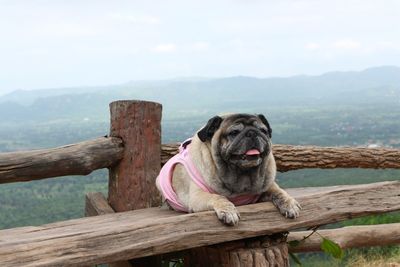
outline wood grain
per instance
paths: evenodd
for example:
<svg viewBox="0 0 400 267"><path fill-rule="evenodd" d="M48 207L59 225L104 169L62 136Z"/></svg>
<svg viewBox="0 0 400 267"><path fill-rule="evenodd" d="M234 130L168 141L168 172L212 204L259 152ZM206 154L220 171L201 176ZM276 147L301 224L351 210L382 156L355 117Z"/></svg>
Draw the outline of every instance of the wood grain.
<svg viewBox="0 0 400 267"><path fill-rule="evenodd" d="M118 137L122 139L125 147L122 161L110 168L108 201L113 209L118 212L150 207L159 205L161 202L161 198L155 185L155 180L159 172L161 164L160 154L161 146L161 114L162 106L158 103L143 101L115 101L110 104L111 122L110 136Z"/></svg>
<svg viewBox="0 0 400 267"><path fill-rule="evenodd" d="M303 209L299 217L294 220L283 218L271 203L261 203L238 207L241 214L241 220L238 227L229 227L220 223L213 211L190 214L180 214L173 211L164 211L154 208L91 217L67 221L35 227L26 227L0 231L0 261L3 266L75 266L101 263L153 255L263 235L268 235L300 228L331 223L347 219L368 215L400 210L400 181L354 186L350 189L337 188L326 193L322 191L317 193L297 197Z"/></svg>
<svg viewBox="0 0 400 267"><path fill-rule="evenodd" d="M272 148L273 149L279 171L282 172L299 169L310 168L322 168L326 169L341 168L372 168L377 169L396 168L400 168L400 149L380 148L365 148L343 147L325 147L303 146L277 145Z"/></svg>
<svg viewBox="0 0 400 267"><path fill-rule="evenodd" d="M291 232L288 237L288 241L298 240L302 240L298 246L290 247L290 251L295 252L300 252L321 251L320 244L321 246L322 239L320 235L336 242L342 249L360 247L383 246L400 244L400 223L393 223L391 224L370 225L360 226L352 226L336 229L318 230L319 235L315 233L305 240L302 238L309 235L312 231L307 231Z"/></svg>
<svg viewBox="0 0 400 267"><path fill-rule="evenodd" d="M104 196L101 192L91 192L86 194L85 201L85 216L87 217L114 213L114 211L108 203L107 199Z"/></svg>
<svg viewBox="0 0 400 267"><path fill-rule="evenodd" d="M85 209L85 215L86 217L91 216L95 216L107 214L112 214L116 212L112 209L107 200L101 192L92 192L86 194ZM108 267L132 267L133 265L128 261L120 261L116 262L108 263Z"/></svg>
<svg viewBox="0 0 400 267"><path fill-rule="evenodd" d="M127 152L123 150L123 144L120 138L113 137L111 138L101 138L61 147L41 150L22 152L0 153L0 184L5 183L34 180L67 175L86 175L97 169L110 167L120 160L124 152L127 160L133 160L137 155L129 155L129 149L134 148L129 143ZM321 168L325 169L340 168L372 168L377 169L400 168L400 150L387 148L365 148L298 146L284 145L273 145L274 155L276 159L278 171L283 172L307 168ZM163 144L161 148L161 164L163 164L170 158L178 152L179 143ZM146 143L139 143L139 149L145 149Z"/></svg>
<svg viewBox="0 0 400 267"><path fill-rule="evenodd" d="M25 181L68 175L86 175L97 169L106 168L115 164L123 157L123 145L121 139L117 138L112 138L102 137L96 139L75 144L49 149L37 150L25 152L0 153L0 184L5 183Z"/></svg>
<svg viewBox="0 0 400 267"><path fill-rule="evenodd" d="M185 266L200 267L204 266L231 267L247 266L242 261L250 257L251 263L255 262L257 266L283 266L288 264L288 247L286 241L286 235L278 235L276 234L271 237L265 236L246 239L219 244L212 246L201 247L187 250L183 254ZM86 194L86 201L85 212L86 216L94 216L115 213L101 192ZM141 265L148 266L149 257L144 257L138 262L121 261L108 264L114 267L128 267ZM168 261L171 255L167 255L164 260ZM151 264L159 266L161 264L151 262ZM176 259L176 254L171 257ZM239 261L232 261L233 258ZM304 193L304 190L299 191ZM271 254L275 256L270 257ZM252 264L248 266L254 266Z"/></svg>
<svg viewBox="0 0 400 267"><path fill-rule="evenodd" d="M289 261L288 246L286 240L287 237L286 234L275 234L271 236L263 236L224 243L210 246L195 248L184 252L184 262L185 266L198 267L208 266L213 267L258 267L277 266L282 267L289 266Z"/></svg>
<svg viewBox="0 0 400 267"><path fill-rule="evenodd" d="M109 174L109 181L108 200L113 210L118 212L157 206L161 204L161 197L155 185L155 180L160 170L161 166L160 150L161 148L161 124L162 106L156 102L138 101L117 101L110 104L110 110L111 124L110 135L122 138L125 146L123 159L116 165L111 168ZM129 263L114 263L111 267L119 267L131 264L136 267L149 267L161 265L161 260L157 257L145 257L147 258L136 259Z"/></svg>

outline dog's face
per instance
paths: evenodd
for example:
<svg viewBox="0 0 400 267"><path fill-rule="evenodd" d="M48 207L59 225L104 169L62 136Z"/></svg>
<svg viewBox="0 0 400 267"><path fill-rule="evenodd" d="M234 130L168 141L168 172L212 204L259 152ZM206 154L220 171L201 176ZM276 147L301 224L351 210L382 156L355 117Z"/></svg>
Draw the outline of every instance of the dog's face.
<svg viewBox="0 0 400 267"><path fill-rule="evenodd" d="M258 168L264 161L268 155L271 149L271 137L272 131L266 118L262 115L238 114L229 115L221 117L217 116L210 119L205 127L198 132L198 136L202 142L210 142L212 151L217 158L217 164L224 165L229 168L234 166L244 171Z"/></svg>

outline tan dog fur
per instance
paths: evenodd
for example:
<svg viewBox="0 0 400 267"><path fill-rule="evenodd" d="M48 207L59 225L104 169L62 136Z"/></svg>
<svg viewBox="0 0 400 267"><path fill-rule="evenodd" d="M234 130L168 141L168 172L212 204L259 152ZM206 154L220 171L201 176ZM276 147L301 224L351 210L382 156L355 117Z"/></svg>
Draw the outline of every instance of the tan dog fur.
<svg viewBox="0 0 400 267"><path fill-rule="evenodd" d="M172 183L174 189L179 199L185 206L189 208L189 212L197 212L209 210L214 210L218 218L227 225L237 225L240 219L240 215L234 204L227 199L227 197L235 196L222 187L221 181L218 177L217 166L217 157L215 147L221 145L222 135L227 126L222 124L223 127L218 128L212 137L211 142L204 142L200 140L196 133L193 137L189 152L192 160L208 186L214 190L216 194L205 192L198 187L191 179L182 165L178 164L175 168ZM301 208L297 201L277 185L275 181L276 171L276 166L274 157L271 150L265 159L264 170L260 173L264 173L264 184L258 188L253 189L253 193L261 193L260 201L272 201L283 216L290 218L297 218ZM222 117L224 120L231 115L227 115Z"/></svg>

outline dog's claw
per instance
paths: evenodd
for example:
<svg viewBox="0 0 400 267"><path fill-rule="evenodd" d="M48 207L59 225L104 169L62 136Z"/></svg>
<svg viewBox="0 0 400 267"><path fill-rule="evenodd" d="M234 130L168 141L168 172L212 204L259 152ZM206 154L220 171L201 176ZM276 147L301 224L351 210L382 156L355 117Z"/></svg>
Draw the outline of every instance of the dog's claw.
<svg viewBox="0 0 400 267"><path fill-rule="evenodd" d="M214 207L214 209L216 213L219 220L225 224L232 226L237 225L238 225L240 219L240 215L235 206L231 203L226 203L228 204L220 205L220 207Z"/></svg>
<svg viewBox="0 0 400 267"><path fill-rule="evenodd" d="M283 199L279 198L273 199L273 202L283 216L287 218L294 219L298 217L299 215L300 210L302 209L301 206L294 198L290 197L291 198L287 198Z"/></svg>

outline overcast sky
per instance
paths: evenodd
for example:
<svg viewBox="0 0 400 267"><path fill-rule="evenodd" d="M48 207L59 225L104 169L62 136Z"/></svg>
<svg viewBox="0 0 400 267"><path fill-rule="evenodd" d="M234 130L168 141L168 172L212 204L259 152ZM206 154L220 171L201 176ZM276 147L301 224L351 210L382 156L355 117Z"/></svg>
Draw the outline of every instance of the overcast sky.
<svg viewBox="0 0 400 267"><path fill-rule="evenodd" d="M400 65L400 1L367 0L357 1L353 0L335 1L314 0L294 1L242 0L160 1L42 0L0 0L0 94L10 90L60 87L86 85L102 85L122 83L132 80L159 79L192 76L220 77L224 76L245 75L261 77L294 75L299 74L316 74L336 70L360 70L371 66L388 65Z"/></svg>

